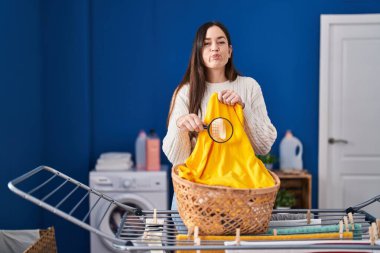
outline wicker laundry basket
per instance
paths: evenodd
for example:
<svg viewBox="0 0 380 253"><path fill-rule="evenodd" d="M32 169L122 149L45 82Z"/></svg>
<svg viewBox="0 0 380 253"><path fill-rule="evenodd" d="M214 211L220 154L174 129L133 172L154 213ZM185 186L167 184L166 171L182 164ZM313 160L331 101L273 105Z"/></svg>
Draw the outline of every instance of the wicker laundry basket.
<svg viewBox="0 0 380 253"><path fill-rule="evenodd" d="M54 227L49 227L48 229L44 230L40 230L40 238L32 245L27 249L23 252L26 253L56 253L57 249L55 237L55 232Z"/></svg>
<svg viewBox="0 0 380 253"><path fill-rule="evenodd" d="M263 233L267 231L277 193L280 186L280 181L276 173L270 172L275 181L275 186L266 188L256 189L240 189L218 186L212 186L196 183L183 179L178 176L178 165L172 168L172 179L177 201L179 214L188 229L198 226L200 235L222 235L235 234L238 227L242 234L254 234Z"/></svg>

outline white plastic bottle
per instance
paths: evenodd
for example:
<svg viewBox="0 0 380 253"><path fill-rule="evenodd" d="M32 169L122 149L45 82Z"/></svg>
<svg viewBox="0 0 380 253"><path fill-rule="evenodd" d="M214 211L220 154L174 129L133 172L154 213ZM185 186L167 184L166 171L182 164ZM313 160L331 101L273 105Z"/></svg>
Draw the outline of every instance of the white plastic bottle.
<svg viewBox="0 0 380 253"><path fill-rule="evenodd" d="M144 130L140 130L140 131L135 143L135 155L136 169L139 171L146 170L146 150L147 136Z"/></svg>
<svg viewBox="0 0 380 253"><path fill-rule="evenodd" d="M146 167L148 171L159 171L160 169L160 140L159 138L153 129L151 129L147 139L146 150Z"/></svg>
<svg viewBox="0 0 380 253"><path fill-rule="evenodd" d="M302 144L299 139L293 136L292 132L288 129L285 136L282 140L280 144L280 169L284 170L288 170L292 169L301 170L303 169L303 163L302 158L303 148Z"/></svg>

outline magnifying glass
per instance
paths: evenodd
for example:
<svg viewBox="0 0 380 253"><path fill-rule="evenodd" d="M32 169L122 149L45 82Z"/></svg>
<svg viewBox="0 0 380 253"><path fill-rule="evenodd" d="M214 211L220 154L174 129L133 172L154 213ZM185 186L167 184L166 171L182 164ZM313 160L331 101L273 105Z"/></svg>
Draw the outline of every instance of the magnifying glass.
<svg viewBox="0 0 380 253"><path fill-rule="evenodd" d="M209 125L203 125L204 129L207 130L209 135L212 140L218 143L224 143L226 142L232 137L233 133L233 126L231 122L227 119L222 117L217 117L212 120Z"/></svg>

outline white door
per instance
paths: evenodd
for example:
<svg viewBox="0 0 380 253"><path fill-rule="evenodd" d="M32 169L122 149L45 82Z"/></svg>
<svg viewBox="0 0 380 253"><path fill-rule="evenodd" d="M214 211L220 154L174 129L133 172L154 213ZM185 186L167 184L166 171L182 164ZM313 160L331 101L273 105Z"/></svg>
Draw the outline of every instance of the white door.
<svg viewBox="0 0 380 253"><path fill-rule="evenodd" d="M369 14L365 15L321 15L320 83L319 114L319 208L346 208L367 200L380 194L380 14ZM376 217L380 218L380 201L364 209Z"/></svg>

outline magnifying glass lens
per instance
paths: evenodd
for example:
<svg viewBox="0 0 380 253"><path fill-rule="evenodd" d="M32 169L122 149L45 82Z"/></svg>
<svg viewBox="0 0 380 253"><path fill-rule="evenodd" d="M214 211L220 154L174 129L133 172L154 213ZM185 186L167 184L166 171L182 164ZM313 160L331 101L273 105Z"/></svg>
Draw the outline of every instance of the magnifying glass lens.
<svg viewBox="0 0 380 253"><path fill-rule="evenodd" d="M231 122L225 118L219 117L220 118L215 118L210 124L208 127L208 132L211 138L216 142L223 143L227 141L232 137L233 131L233 127Z"/></svg>

